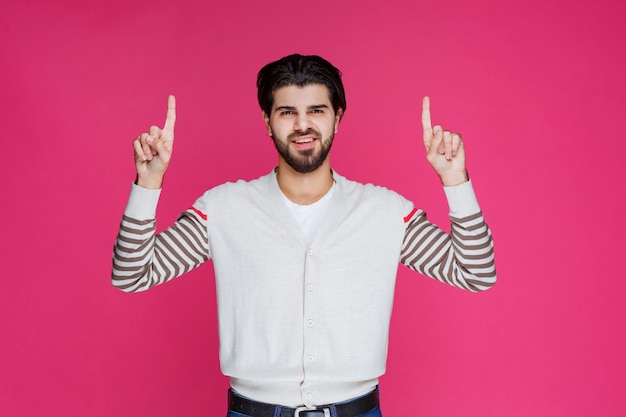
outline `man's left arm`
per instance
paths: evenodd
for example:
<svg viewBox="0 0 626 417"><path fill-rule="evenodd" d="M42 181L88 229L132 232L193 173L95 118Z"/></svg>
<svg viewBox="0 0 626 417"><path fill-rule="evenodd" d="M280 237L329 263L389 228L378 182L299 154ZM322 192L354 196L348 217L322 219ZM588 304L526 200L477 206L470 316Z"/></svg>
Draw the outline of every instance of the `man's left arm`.
<svg viewBox="0 0 626 417"><path fill-rule="evenodd" d="M422 120L427 159L442 181L450 209L451 231L449 235L428 221L424 212L420 210L415 211L406 219L407 225L401 256L401 262L416 271L452 285L472 291L481 291L490 288L496 281L492 236L482 214L467 174L463 141L459 134L445 130L440 126L431 127L430 99L426 96L423 101Z"/></svg>
<svg viewBox="0 0 626 417"><path fill-rule="evenodd" d="M476 201L471 182L469 181L453 187L444 187L450 208L451 233L447 233L428 220L424 211L415 209L406 219L406 229L401 253L400 262L411 269L445 283L474 292L487 290L496 283L496 276L492 236Z"/></svg>

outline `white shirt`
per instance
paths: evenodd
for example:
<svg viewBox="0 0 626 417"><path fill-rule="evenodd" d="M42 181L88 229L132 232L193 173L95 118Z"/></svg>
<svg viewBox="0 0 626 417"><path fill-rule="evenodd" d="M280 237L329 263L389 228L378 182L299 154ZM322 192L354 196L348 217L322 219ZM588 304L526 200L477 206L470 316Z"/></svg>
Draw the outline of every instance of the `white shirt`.
<svg viewBox="0 0 626 417"><path fill-rule="evenodd" d="M335 188L335 184L334 180L332 185L328 192L319 200L309 205L302 205L294 203L283 194L286 203L296 221L307 238L308 241L311 242L318 225L326 212L331 197Z"/></svg>

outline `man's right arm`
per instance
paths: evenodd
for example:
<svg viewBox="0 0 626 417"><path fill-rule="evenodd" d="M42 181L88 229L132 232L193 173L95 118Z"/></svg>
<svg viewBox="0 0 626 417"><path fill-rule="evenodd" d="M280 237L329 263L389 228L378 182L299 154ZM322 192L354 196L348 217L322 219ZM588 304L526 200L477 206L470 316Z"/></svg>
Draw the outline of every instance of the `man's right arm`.
<svg viewBox="0 0 626 417"><path fill-rule="evenodd" d="M192 208L184 212L174 224L161 233L155 233L156 229L155 212L160 190L147 189L133 184L128 204L123 216L114 249L113 257L112 284L124 292L134 292L143 291L177 277L200 265L210 257L205 214L196 209Z"/></svg>
<svg viewBox="0 0 626 417"><path fill-rule="evenodd" d="M166 118L163 129L152 125L148 132L141 133L133 142L137 181L133 185L127 206L120 227L114 250L112 277L113 285L127 292L141 291L174 278L198 266L209 258L208 239L205 215L193 209L184 212L176 223L162 233L156 234L155 212L164 176L171 158L174 140L174 129L176 118L176 104L174 96L169 96Z"/></svg>

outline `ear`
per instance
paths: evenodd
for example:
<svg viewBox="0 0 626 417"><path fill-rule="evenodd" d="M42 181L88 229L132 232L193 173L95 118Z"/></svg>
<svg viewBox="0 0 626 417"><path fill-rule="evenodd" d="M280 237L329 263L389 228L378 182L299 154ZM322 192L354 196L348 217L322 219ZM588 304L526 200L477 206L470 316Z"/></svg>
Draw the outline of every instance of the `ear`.
<svg viewBox="0 0 626 417"><path fill-rule="evenodd" d="M267 115L265 111L262 111L262 116L264 120L267 129L267 133L271 138L272 134L272 130L270 124L270 119L268 115Z"/></svg>
<svg viewBox="0 0 626 417"><path fill-rule="evenodd" d="M343 110L342 108L338 108L335 115L334 132L336 134L338 130L338 128L339 122L340 122L343 115Z"/></svg>

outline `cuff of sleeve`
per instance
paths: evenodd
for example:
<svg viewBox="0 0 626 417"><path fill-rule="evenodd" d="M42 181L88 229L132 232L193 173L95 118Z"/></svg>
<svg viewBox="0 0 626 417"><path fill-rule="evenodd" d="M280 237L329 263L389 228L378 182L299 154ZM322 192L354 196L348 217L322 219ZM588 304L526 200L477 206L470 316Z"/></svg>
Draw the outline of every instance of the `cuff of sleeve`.
<svg viewBox="0 0 626 417"><path fill-rule="evenodd" d="M133 183L131 189L127 205L124 214L132 218L139 220L148 220L156 218L156 209L160 195L162 189L154 190L141 187Z"/></svg>
<svg viewBox="0 0 626 417"><path fill-rule="evenodd" d="M462 218L480 212L480 208L475 194L471 180L455 186L445 187L444 185L444 192L445 192L450 210L450 216Z"/></svg>

